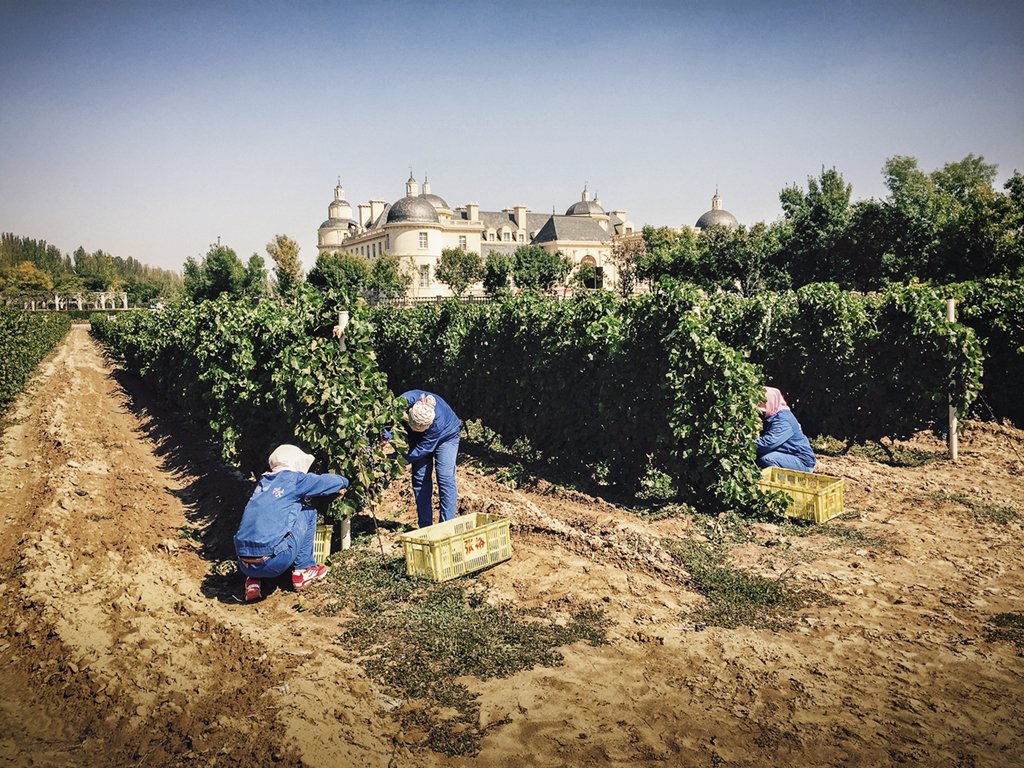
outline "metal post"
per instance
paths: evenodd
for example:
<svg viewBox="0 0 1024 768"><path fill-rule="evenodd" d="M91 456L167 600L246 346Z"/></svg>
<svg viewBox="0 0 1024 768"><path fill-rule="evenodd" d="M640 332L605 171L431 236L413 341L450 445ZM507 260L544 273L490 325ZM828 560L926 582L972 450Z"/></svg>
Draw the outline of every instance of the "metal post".
<svg viewBox="0 0 1024 768"><path fill-rule="evenodd" d="M956 409L953 403L953 393L949 392L949 405L948 418L949 422L948 435L948 443L950 458L953 463L958 462L958 417ZM951 323L956 322L956 300L950 297L947 301L947 321Z"/></svg>

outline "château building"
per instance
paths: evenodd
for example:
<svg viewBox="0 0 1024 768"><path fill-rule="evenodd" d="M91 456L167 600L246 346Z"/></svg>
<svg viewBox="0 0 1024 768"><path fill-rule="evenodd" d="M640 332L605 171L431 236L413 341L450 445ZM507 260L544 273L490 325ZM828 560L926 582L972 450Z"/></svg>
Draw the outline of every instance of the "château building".
<svg viewBox="0 0 1024 768"><path fill-rule="evenodd" d="M563 215L535 213L521 203L499 211L482 211L477 203L468 202L453 209L444 198L430 192L429 180L425 178L421 187L411 174L405 185L405 196L390 203L382 199L371 199L354 207L346 200L340 180L328 209L328 218L318 229L318 252L344 251L374 259L384 254L399 255L414 278L409 291L410 297L444 297L452 294L446 285L436 280L435 271L443 249L457 248L480 254L484 260L492 252L512 253L521 245L536 245L550 252L560 252L569 258L575 268L585 263L594 267L604 287L615 288L617 276L611 257L614 240L634 235L634 228L623 210L608 211L584 189L580 200L572 204ZM470 291L482 292L479 284Z"/></svg>

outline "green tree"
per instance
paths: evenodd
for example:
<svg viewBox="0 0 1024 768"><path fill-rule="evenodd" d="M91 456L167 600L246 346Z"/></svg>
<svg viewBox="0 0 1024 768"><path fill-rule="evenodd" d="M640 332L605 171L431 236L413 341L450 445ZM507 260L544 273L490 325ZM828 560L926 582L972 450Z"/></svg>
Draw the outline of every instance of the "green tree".
<svg viewBox="0 0 1024 768"><path fill-rule="evenodd" d="M1016 171L1003 186L1008 192L1000 201L1000 231L996 246L996 259L1001 268L1000 273L1012 279L1024 279L1024 175Z"/></svg>
<svg viewBox="0 0 1024 768"><path fill-rule="evenodd" d="M254 297L266 296L269 291L269 285L265 261L258 253L253 253L246 265L239 288L242 295Z"/></svg>
<svg viewBox="0 0 1024 768"><path fill-rule="evenodd" d="M0 272L0 285L6 294L17 294L47 292L53 290L53 281L49 274L39 268L31 261L26 260L13 267L8 268Z"/></svg>
<svg viewBox="0 0 1024 768"><path fill-rule="evenodd" d="M509 288L509 281L513 271L514 263L512 255L493 251L485 259L483 270L483 285L486 293L493 296Z"/></svg>
<svg viewBox="0 0 1024 768"><path fill-rule="evenodd" d="M112 289L119 276L116 263L112 257L101 250L88 254L80 245L73 254L74 270L84 281L86 288L93 291L103 291Z"/></svg>
<svg viewBox="0 0 1024 768"><path fill-rule="evenodd" d="M400 257L385 253L373 259L366 291L375 299L384 299L397 298L403 296L407 293L413 278L409 270L403 268Z"/></svg>
<svg viewBox="0 0 1024 768"><path fill-rule="evenodd" d="M589 289L596 284L597 275L595 266L588 262L581 262L572 274L570 281L570 285L576 289L581 290Z"/></svg>
<svg viewBox="0 0 1024 768"><path fill-rule="evenodd" d="M873 212L868 233L864 232L864 222L859 222L854 237L858 242L872 242L874 252L881 252L883 274L887 279L903 281L915 278L944 281L1013 274L1014 266L1006 247L1012 227L1012 187L1008 186L1009 195L1001 195L993 188L997 167L984 162L983 157L970 154L962 160L948 164L930 173L921 170L914 157L896 156L887 159L883 172L889 195L878 212Z"/></svg>
<svg viewBox="0 0 1024 768"><path fill-rule="evenodd" d="M300 247L297 242L285 235L278 234L266 247L267 253L273 260L275 264L275 292L284 297L294 297L297 286L302 282L302 271L299 256Z"/></svg>
<svg viewBox="0 0 1024 768"><path fill-rule="evenodd" d="M788 277L773 264L780 250L781 227L770 227L761 221L750 229L744 227L730 228L715 226L702 231L697 238L697 258L691 265L690 281L708 289L722 289L750 295L761 291L785 287Z"/></svg>
<svg viewBox="0 0 1024 768"><path fill-rule="evenodd" d="M852 252L849 245L848 232L851 216L851 203L852 187L835 168L822 171L819 180L809 176L806 193L794 184L782 190L780 197L787 229L783 231L781 257L795 284L800 285L814 282L831 281L850 284Z"/></svg>
<svg viewBox="0 0 1024 768"><path fill-rule="evenodd" d="M664 277L694 282L699 259L696 234L688 227L678 230L668 227L655 228L650 226L645 226L642 231L645 244L644 254L639 260L637 266L637 279L652 285Z"/></svg>
<svg viewBox="0 0 1024 768"><path fill-rule="evenodd" d="M634 292L638 281L638 270L646 255L646 242L642 236L616 237L613 242L610 260L615 265L617 274L617 283L616 287L620 295L624 297L628 296Z"/></svg>
<svg viewBox="0 0 1024 768"><path fill-rule="evenodd" d="M246 283L246 269L233 249L215 243L200 262L193 257L187 257L184 267L184 292L187 297L196 302L206 299L213 299L225 294L232 296L240 296Z"/></svg>
<svg viewBox="0 0 1024 768"><path fill-rule="evenodd" d="M512 257L512 275L518 288L526 290L550 290L555 284L563 284L572 267L571 261L560 252L552 253L539 246L525 245L517 248Z"/></svg>
<svg viewBox="0 0 1024 768"><path fill-rule="evenodd" d="M352 302L369 286L371 269L368 259L363 256L342 251L332 251L319 254L315 265L307 277L307 283L322 293L344 303Z"/></svg>
<svg viewBox="0 0 1024 768"><path fill-rule="evenodd" d="M468 252L461 248L444 248L442 252L435 271L436 279L447 285L455 296L461 296L469 286L479 281L483 275L483 263L479 254L474 252Z"/></svg>

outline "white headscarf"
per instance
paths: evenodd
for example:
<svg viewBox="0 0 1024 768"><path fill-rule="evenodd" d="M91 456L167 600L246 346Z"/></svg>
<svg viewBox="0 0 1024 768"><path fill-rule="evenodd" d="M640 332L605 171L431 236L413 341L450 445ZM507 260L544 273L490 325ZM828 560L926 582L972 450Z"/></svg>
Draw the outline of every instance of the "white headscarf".
<svg viewBox="0 0 1024 768"><path fill-rule="evenodd" d="M418 401L411 406L408 413L408 420L409 428L416 432L424 432L431 426L435 418L435 413L436 399L431 395L423 395Z"/></svg>
<svg viewBox="0 0 1024 768"><path fill-rule="evenodd" d="M291 470L304 473L308 471L314 460L314 456L306 453L296 446L287 443L276 448L269 457L269 464L271 472L277 472L283 470Z"/></svg>

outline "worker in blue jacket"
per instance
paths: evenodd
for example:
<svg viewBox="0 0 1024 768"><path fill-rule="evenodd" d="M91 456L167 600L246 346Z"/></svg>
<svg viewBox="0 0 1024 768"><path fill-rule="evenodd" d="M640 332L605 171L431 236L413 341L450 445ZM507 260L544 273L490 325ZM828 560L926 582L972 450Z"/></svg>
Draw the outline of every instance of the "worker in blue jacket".
<svg viewBox="0 0 1024 768"><path fill-rule="evenodd" d="M772 387L765 387L765 400L757 406L763 420L763 427L760 437L755 440L757 466L764 468L773 466L812 473L816 465L816 458L809 442L779 389Z"/></svg>
<svg viewBox="0 0 1024 768"><path fill-rule="evenodd" d="M274 578L292 568L292 587L298 591L326 577L329 568L316 564L314 557L314 542L318 514L311 501L315 498L344 496L349 483L346 477L334 474L309 474L314 457L293 445L280 445L269 457L269 472L262 475L244 511L234 542L240 570L246 575L245 600L249 602L261 598L261 579Z"/></svg>
<svg viewBox="0 0 1024 768"><path fill-rule="evenodd" d="M457 490L455 468L460 438L461 421L450 406L438 395L419 389L405 391L401 396L408 404L406 422L409 450L406 456L412 471L412 487L417 509L419 528L430 526L433 522L432 499L433 490L432 473L436 474L440 504L440 521L455 519L457 508Z"/></svg>

